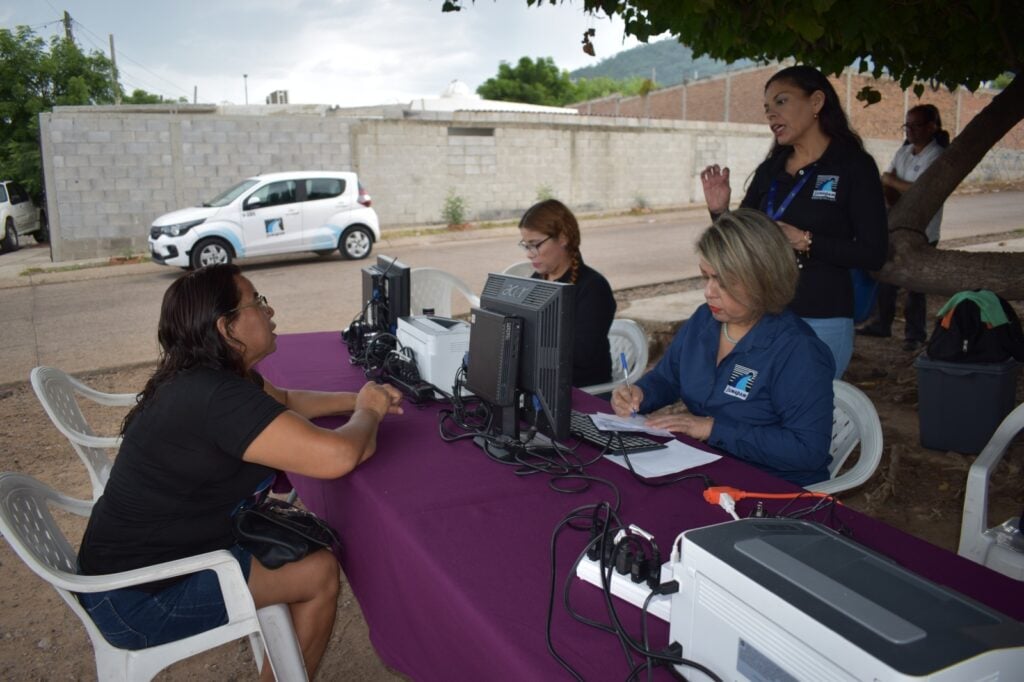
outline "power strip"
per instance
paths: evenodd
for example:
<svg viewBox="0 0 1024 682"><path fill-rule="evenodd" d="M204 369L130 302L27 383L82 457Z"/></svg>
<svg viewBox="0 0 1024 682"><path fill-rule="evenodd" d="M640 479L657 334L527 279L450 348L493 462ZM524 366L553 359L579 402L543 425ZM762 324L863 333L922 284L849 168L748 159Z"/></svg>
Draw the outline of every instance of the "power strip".
<svg viewBox="0 0 1024 682"><path fill-rule="evenodd" d="M634 583L628 575L621 574L613 569L611 575L611 581L610 585L611 593L635 607L642 608L645 601L651 592L646 583ZM602 585L599 562L584 557L577 566L577 577L596 586L600 589ZM670 617L671 595L657 595L651 600L647 612L669 623ZM669 562L662 564L660 577L662 582L673 580L673 571Z"/></svg>

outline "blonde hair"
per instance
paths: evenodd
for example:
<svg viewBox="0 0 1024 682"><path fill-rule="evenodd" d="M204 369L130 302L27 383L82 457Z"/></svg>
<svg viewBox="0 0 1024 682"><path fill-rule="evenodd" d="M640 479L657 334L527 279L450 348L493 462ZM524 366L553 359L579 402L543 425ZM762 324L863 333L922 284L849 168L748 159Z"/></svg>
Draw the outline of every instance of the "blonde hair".
<svg viewBox="0 0 1024 682"><path fill-rule="evenodd" d="M742 301L756 315L767 313L777 314L783 311L795 295L798 271L793 250L776 223L761 211L741 208L735 211L723 213L697 240L696 249L718 274L720 284L724 290L735 296L734 290L743 289L746 300Z"/></svg>

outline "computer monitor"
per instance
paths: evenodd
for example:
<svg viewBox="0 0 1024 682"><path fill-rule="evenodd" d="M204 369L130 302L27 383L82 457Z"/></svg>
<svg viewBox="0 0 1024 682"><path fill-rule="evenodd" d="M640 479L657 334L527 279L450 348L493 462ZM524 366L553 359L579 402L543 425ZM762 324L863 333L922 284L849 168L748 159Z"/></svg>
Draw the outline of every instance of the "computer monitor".
<svg viewBox="0 0 1024 682"><path fill-rule="evenodd" d="M379 254L376 264L362 269L362 293L365 306L366 322L371 330L384 331L396 335L398 318L408 316L410 308L410 269L395 258Z"/></svg>
<svg viewBox="0 0 1024 682"><path fill-rule="evenodd" d="M571 406L575 288L569 284L491 273L488 277L481 295L480 309L473 309L474 319L470 334L470 349L467 376L468 388L489 403L497 413L492 419L492 432L518 440L518 422L525 421L553 440L564 440L569 437ZM501 405L510 394L512 398L510 406ZM513 343L518 333L519 344ZM512 320L503 324L499 320Z"/></svg>

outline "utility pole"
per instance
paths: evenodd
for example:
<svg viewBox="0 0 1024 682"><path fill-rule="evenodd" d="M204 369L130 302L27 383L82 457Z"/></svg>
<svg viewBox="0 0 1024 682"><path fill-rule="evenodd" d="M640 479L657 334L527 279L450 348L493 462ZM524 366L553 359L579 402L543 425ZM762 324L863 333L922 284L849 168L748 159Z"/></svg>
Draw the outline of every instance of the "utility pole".
<svg viewBox="0 0 1024 682"><path fill-rule="evenodd" d="M244 88L245 105L248 105L247 82L247 74L243 74Z"/></svg>
<svg viewBox="0 0 1024 682"><path fill-rule="evenodd" d="M114 45L114 39L113 34L109 34L110 53L111 63L111 75L115 106L122 104L121 89L119 83L116 62L116 55Z"/></svg>
<svg viewBox="0 0 1024 682"><path fill-rule="evenodd" d="M70 14L65 9L63 21L65 29L65 33L66 39L70 42L74 42L72 30L72 20Z"/></svg>
<svg viewBox="0 0 1024 682"><path fill-rule="evenodd" d="M193 104L197 104L197 85L194 85L193 100Z"/></svg>

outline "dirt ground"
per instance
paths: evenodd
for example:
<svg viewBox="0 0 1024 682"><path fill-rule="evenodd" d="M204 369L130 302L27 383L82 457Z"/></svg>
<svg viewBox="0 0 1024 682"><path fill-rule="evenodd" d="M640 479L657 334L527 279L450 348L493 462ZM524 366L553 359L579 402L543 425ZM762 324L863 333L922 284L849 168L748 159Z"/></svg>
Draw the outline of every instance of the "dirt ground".
<svg viewBox="0 0 1024 682"><path fill-rule="evenodd" d="M847 504L951 551L956 551L966 475L973 456L925 449L919 445L916 371L913 365L914 354L902 350L902 322L898 320L891 339L857 337L853 360L845 378L865 391L876 406L883 426L885 447L883 462L873 479L859 489L839 496ZM0 680L95 680L92 650L83 627L55 592L29 571L5 543L0 543L0 558L4 587L0 597ZM70 495L87 499L91 494L86 472L65 440L48 421L27 382L0 388L0 410L5 426L0 435L0 471L23 471ZM345 590L339 604L337 624L318 679L403 680L380 662L370 644L365 623L351 593ZM247 642L235 642L171 667L157 678L164 680L208 679L229 680L255 679L255 670ZM995 474L990 491L990 525L1020 513L1022 506L1024 443L1016 442ZM126 392L139 390L152 369L148 365L82 375L84 381L104 391ZM99 434L115 430L121 415L109 407L90 410L86 416ZM85 525L80 519L61 518L67 536L76 544ZM623 300L652 294L651 286L642 291L623 292ZM932 313L942 302L941 297L928 297ZM1024 376L1017 385L1017 403L1024 394ZM655 287L662 292L687 286L680 284Z"/></svg>

